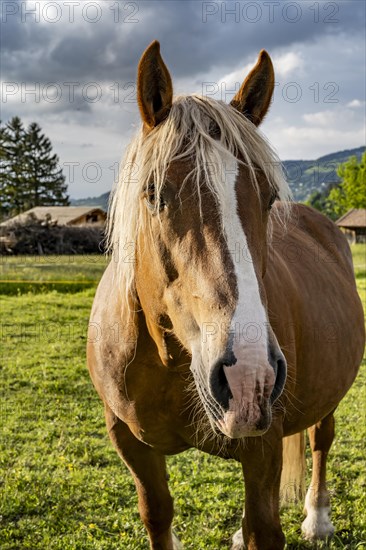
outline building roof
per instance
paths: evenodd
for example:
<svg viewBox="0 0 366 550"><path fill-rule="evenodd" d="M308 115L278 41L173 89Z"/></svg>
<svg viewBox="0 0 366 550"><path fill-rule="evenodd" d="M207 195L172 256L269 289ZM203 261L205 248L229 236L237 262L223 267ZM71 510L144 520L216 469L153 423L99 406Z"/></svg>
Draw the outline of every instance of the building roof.
<svg viewBox="0 0 366 550"><path fill-rule="evenodd" d="M351 209L349 211L336 221L336 223L339 227L352 228L366 228L366 209Z"/></svg>
<svg viewBox="0 0 366 550"><path fill-rule="evenodd" d="M84 215L97 211L100 211L106 214L105 210L101 207L97 206L41 206L39 207L35 207L3 222L0 225L10 225L14 223L24 223L27 219L29 215L34 215L39 220L45 220L49 215L52 221L56 221L60 225L68 225Z"/></svg>

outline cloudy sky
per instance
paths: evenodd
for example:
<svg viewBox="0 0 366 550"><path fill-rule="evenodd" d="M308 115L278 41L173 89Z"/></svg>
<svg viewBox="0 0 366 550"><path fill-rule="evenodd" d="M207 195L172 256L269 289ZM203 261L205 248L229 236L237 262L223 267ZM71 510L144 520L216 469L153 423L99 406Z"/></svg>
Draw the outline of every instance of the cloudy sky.
<svg viewBox="0 0 366 550"><path fill-rule="evenodd" d="M18 114L26 124L36 120L50 138L69 182L69 193L74 198L98 195L110 189L124 148L140 124L135 98L135 80L137 63L144 49L154 38L160 41L162 54L172 74L175 93L200 93L229 101L247 73L255 63L260 49L265 48L273 58L276 75L276 85L273 104L262 128L282 159L314 159L331 152L360 146L365 143L365 6L364 0L326 1L244 1L156 0L144 1L100 0L96 1L80 0L37 1L1 0L1 119L5 121Z"/></svg>

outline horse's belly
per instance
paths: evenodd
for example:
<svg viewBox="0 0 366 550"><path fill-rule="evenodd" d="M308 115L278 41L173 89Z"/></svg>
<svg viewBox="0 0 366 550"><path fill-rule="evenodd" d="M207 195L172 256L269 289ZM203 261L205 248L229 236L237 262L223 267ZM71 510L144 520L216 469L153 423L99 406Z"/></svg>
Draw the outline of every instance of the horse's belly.
<svg viewBox="0 0 366 550"><path fill-rule="evenodd" d="M285 410L284 423L285 435L295 433L312 425L334 410L345 395L355 379L362 359L364 347L364 323L362 306L355 286L349 249L344 237L333 224L315 212L301 209L298 221L274 248L265 279L271 325L287 358L288 366L288 378L282 400L282 410ZM296 251L296 257L292 258L288 255L289 250Z"/></svg>
<svg viewBox="0 0 366 550"><path fill-rule="evenodd" d="M356 377L363 354L363 331L357 329L357 324L348 326L345 318L342 328L337 321L329 321L324 331L320 331L315 335L314 331L310 330L303 340L302 353L297 357L296 374L292 379L290 370L287 395L285 390L285 405L284 430L286 435L300 431L314 424L336 409L338 405L350 388Z"/></svg>

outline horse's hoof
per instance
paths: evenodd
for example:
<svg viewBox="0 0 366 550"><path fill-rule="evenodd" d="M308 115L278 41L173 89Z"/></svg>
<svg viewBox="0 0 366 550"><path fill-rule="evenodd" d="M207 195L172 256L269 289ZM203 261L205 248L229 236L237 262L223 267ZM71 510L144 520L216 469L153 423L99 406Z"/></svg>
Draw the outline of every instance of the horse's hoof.
<svg viewBox="0 0 366 550"><path fill-rule="evenodd" d="M322 507L320 508L309 508L308 510L306 519L303 522L301 527L303 536L305 539L310 541L323 540L333 536L334 532L334 527L331 522L329 517L330 511L330 507Z"/></svg>
<svg viewBox="0 0 366 550"><path fill-rule="evenodd" d="M242 531L241 527L233 536L232 539L232 543L231 550L244 550L245 548L242 532Z"/></svg>

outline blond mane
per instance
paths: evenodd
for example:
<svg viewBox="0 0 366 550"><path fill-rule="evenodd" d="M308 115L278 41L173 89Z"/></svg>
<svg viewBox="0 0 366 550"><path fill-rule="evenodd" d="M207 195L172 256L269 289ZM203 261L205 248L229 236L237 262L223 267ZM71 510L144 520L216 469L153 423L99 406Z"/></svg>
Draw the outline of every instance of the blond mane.
<svg viewBox="0 0 366 550"><path fill-rule="evenodd" d="M200 186L203 180L215 196L219 204L223 205L225 178L211 178L212 166L219 167L222 163L222 155L224 151L237 158L250 169L252 185L257 189L256 171L258 167L265 175L281 201L289 201L291 194L282 172L281 163L262 134L243 115L225 103L196 95L175 97L168 118L146 136L141 129L128 148L120 172L119 180L112 193L107 226L107 240L108 250L112 255L112 261L117 269L118 284L129 302L134 293L135 267L134 259L136 239L140 229L146 229L145 207L142 200L143 190L149 182L154 181L157 204L163 187L169 164L174 160L188 158L192 159L193 167L188 177L194 179L199 204L201 204ZM213 125L217 128L216 136L212 133ZM283 211L288 212L287 206Z"/></svg>

